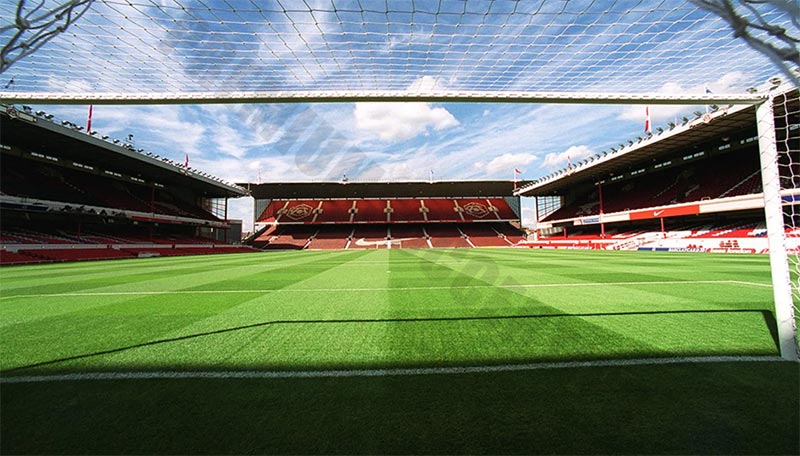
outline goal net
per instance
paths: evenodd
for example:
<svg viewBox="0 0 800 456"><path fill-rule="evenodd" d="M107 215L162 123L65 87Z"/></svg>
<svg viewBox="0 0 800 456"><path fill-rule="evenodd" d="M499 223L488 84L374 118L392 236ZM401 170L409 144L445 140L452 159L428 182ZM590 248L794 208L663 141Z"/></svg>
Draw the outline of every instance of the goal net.
<svg viewBox="0 0 800 456"><path fill-rule="evenodd" d="M599 2L587 0L397 0L289 0L258 2L247 0L206 1L192 0L20 0L0 3L0 37L4 100L68 102L201 102L251 100L329 100L409 97L415 94L437 95L446 99L527 99L551 101L609 100L619 102L658 100L661 96L674 102L697 100L752 102L744 90L777 74L796 79L798 24L793 0L754 1L750 0L616 0ZM711 96L703 90L711 83L718 87Z"/></svg>
<svg viewBox="0 0 800 456"><path fill-rule="evenodd" d="M800 309L800 92L795 90L777 95L773 100L778 176L778 186L780 190L780 202L782 209L780 215L785 234L786 261L782 258L782 253L778 252L779 258L772 258L777 263L773 267L773 282L789 280L792 305L785 305L786 312L783 317L784 333L796 334L797 320ZM785 261L789 263L788 273L776 278L776 273ZM786 340L786 350L798 350L797 341ZM771 201L765 197L765 202L769 207ZM771 250L776 250L772 246L774 240L770 239ZM776 293L780 287L776 287Z"/></svg>

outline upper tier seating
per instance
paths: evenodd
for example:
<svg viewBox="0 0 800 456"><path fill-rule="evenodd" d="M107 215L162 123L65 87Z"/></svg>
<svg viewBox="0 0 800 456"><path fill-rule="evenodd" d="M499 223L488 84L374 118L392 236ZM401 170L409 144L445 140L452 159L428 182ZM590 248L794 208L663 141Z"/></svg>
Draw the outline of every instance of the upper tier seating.
<svg viewBox="0 0 800 456"><path fill-rule="evenodd" d="M730 153L725 159L703 160L685 166L642 175L638 178L625 180L617 183L607 183L602 187L604 213L610 213L725 197L756 193L761 191L761 184L757 154L750 151ZM562 207L544 219L548 221L595 215L599 214L599 191L595 188L589 192L576 198L573 202Z"/></svg>
<svg viewBox="0 0 800 456"><path fill-rule="evenodd" d="M52 166L13 156L3 154L0 169L0 190L3 194L80 205L127 210L215 221L220 220L207 211L190 202L176 200L171 193L120 180L58 166Z"/></svg>
<svg viewBox="0 0 800 456"><path fill-rule="evenodd" d="M463 219L456 210L454 200L448 199L424 199L423 203L426 209L424 209L427 221L450 222L461 222Z"/></svg>
<svg viewBox="0 0 800 456"><path fill-rule="evenodd" d="M425 220L422 209L421 200L413 199L402 199L398 200L391 200L390 202L392 210L390 217L391 221L398 221L421 222Z"/></svg>
<svg viewBox="0 0 800 456"><path fill-rule="evenodd" d="M322 206L322 212L317 217L316 222L327 222L350 223L354 215L353 209L354 201L348 200L324 200Z"/></svg>

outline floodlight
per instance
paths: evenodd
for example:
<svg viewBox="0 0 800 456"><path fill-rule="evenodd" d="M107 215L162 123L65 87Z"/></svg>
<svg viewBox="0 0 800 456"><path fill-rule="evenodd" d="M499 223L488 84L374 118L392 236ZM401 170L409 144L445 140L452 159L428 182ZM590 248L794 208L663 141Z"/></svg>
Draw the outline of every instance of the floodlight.
<svg viewBox="0 0 800 456"><path fill-rule="evenodd" d="M103 135L102 134L101 139L106 140L110 137L107 135Z"/></svg>
<svg viewBox="0 0 800 456"><path fill-rule="evenodd" d="M45 112L40 110L38 112L37 110L35 114L38 116L42 116L45 115Z"/></svg>

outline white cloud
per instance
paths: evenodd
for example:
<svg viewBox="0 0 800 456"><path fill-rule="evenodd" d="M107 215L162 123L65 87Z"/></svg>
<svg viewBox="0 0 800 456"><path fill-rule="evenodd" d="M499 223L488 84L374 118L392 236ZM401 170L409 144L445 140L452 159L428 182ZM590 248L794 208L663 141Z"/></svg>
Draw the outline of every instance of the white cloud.
<svg viewBox="0 0 800 456"><path fill-rule="evenodd" d="M118 106L96 105L93 108L92 129L98 131L98 136L107 135L112 138L125 139L128 134L133 134L136 147L145 149L160 155L183 159L184 152L199 156L202 150L201 146L208 128L196 119L191 118L191 108L183 106ZM44 110L55 115L60 119L72 121L85 126L88 111L88 106L75 107L63 106L45 106Z"/></svg>
<svg viewBox="0 0 800 456"><path fill-rule="evenodd" d="M459 125L459 121L446 109L441 107L432 107L430 103L416 102L373 102L371 103L355 103L354 115L356 129L376 135L381 141L402 141L425 133L430 129L439 131ZM427 75L417 79L408 86L407 90L411 92L428 92L446 89L446 85L437 78Z"/></svg>
<svg viewBox="0 0 800 456"><path fill-rule="evenodd" d="M536 155L529 153L506 153L496 157L487 163L483 162L476 162L473 167L490 175L495 175L512 174L513 170L529 164L537 159Z"/></svg>
<svg viewBox="0 0 800 456"><path fill-rule="evenodd" d="M550 153L546 155L541 167L554 167L566 165L571 161L572 165L578 161L594 154L594 151L590 148L584 145L577 146L571 146L565 151L558 153Z"/></svg>
<svg viewBox="0 0 800 456"><path fill-rule="evenodd" d="M408 102L404 103L379 103L356 103L354 111L356 128L377 136L381 141L401 141L414 137L427 131L431 128L438 131L459 125L458 120L448 111L444 108L438 107L432 107L427 103Z"/></svg>
<svg viewBox="0 0 800 456"><path fill-rule="evenodd" d="M716 94L730 92L732 88L742 84L749 79L743 72L731 72L723 75L717 80L704 85L698 85L686 88L675 82L667 82L659 89L655 91L659 94L690 94L703 95L707 89ZM653 125L670 121L697 108L689 105L650 105L650 114ZM624 107L619 115L619 120L640 121L644 131L645 113L645 105L633 105Z"/></svg>
<svg viewBox="0 0 800 456"><path fill-rule="evenodd" d="M277 142L284 135L282 129L277 126L264 121L265 115L258 109L243 105L225 106L217 105L202 106L203 112L212 118L213 127L210 132L211 140L219 151L238 158L242 158L246 155L264 146Z"/></svg>
<svg viewBox="0 0 800 456"><path fill-rule="evenodd" d="M443 90L447 87L439 79L431 76L426 75L420 78L419 78L409 85L408 90L412 92L428 92L438 90Z"/></svg>

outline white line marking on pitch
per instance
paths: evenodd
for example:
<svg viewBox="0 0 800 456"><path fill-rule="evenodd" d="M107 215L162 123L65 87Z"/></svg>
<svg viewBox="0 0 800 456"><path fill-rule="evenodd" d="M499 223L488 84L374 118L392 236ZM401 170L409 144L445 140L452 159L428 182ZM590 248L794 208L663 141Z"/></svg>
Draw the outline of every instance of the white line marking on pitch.
<svg viewBox="0 0 800 456"><path fill-rule="evenodd" d="M107 380L189 379L273 379L296 378L341 378L434 375L447 375L540 370L575 368L613 367L699 363L745 362L789 362L777 356L707 356L701 357L655 358L585 361L550 362L540 363L482 366L369 369L343 370L277 371L194 371L106 372L94 372L54 375L0 377L0 384L78 381Z"/></svg>
<svg viewBox="0 0 800 456"><path fill-rule="evenodd" d="M732 280L702 280L698 281L651 281L629 282L613 282L599 283L595 282L573 283L529 284L483 285L449 286L386 287L364 288L297 288L263 289L215 290L183 290L161 291L130 291L108 292L83 292L2 296L1 299L51 297L68 297L162 295L201 294L235 294L289 292L298 292L302 293L321 292L327 293L336 292L363 292L396 291L442 290L459 289L483 289L494 288L515 289L538 288L569 287L627 286L634 285L674 285L697 284L729 284L754 286L772 288L771 284L760 283Z"/></svg>

